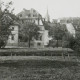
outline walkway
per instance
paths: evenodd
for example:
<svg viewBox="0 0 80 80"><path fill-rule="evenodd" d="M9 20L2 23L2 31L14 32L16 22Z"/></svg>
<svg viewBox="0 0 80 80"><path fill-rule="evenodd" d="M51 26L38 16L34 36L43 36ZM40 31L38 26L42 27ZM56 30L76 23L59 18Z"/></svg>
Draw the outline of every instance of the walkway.
<svg viewBox="0 0 80 80"><path fill-rule="evenodd" d="M8 60L12 61L25 60L51 60L54 61L52 60L63 61L78 61L77 57L73 56L69 57L68 59L67 55L65 58L61 56L0 56L0 62L5 61L10 61Z"/></svg>

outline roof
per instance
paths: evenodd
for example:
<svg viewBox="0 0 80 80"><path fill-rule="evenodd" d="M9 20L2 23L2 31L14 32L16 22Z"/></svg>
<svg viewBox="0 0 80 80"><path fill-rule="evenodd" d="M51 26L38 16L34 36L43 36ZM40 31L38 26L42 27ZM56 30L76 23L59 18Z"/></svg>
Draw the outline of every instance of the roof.
<svg viewBox="0 0 80 80"><path fill-rule="evenodd" d="M24 12L25 14L29 14L30 12L31 11L24 8L21 12L17 14L17 16L22 13Z"/></svg>
<svg viewBox="0 0 80 80"><path fill-rule="evenodd" d="M16 16L20 17L20 20L21 18L28 18L28 17L31 17L32 18L31 16L33 14L34 16L36 15L36 17L41 17L41 15L36 10L32 8L30 10L25 9L25 8L19 13ZM21 17L20 16L21 16Z"/></svg>

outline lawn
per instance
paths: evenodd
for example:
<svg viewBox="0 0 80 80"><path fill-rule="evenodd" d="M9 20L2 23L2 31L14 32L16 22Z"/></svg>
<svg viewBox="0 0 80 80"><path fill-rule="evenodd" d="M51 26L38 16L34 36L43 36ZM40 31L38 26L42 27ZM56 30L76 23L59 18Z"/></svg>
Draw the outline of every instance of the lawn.
<svg viewBox="0 0 80 80"><path fill-rule="evenodd" d="M63 61L47 60L20 60L22 61L18 60L20 61L16 60L18 61L8 61L0 62L0 80L80 80L80 64L79 62L67 61Z"/></svg>

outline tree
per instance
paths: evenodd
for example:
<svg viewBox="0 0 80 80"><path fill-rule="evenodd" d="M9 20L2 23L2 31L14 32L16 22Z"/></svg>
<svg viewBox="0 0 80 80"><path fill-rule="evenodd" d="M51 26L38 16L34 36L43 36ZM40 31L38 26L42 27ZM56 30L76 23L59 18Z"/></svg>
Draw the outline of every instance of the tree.
<svg viewBox="0 0 80 80"><path fill-rule="evenodd" d="M58 44L59 40L63 40L62 39L65 34L65 30L61 27L63 26L58 23L56 23L56 25L50 29L50 35L53 35L51 36L57 40L57 44L56 45L58 48L59 44L59 42Z"/></svg>
<svg viewBox="0 0 80 80"><path fill-rule="evenodd" d="M63 37L65 33L64 32L64 31L59 28L56 28L55 31L54 36L57 41L57 48L59 46L58 41L58 40L62 40Z"/></svg>
<svg viewBox="0 0 80 80"><path fill-rule="evenodd" d="M75 39L74 50L78 52L80 52L80 31L76 31L76 35Z"/></svg>
<svg viewBox="0 0 80 80"><path fill-rule="evenodd" d="M63 40L67 42L67 45L64 47L67 47L73 49L75 44L75 37L71 34L68 32L66 32L65 39Z"/></svg>
<svg viewBox="0 0 80 80"><path fill-rule="evenodd" d="M9 9L12 4L12 2L9 2L9 3L5 5L5 9L3 10L2 11L0 7L0 48L5 46L7 42L8 38L8 36L9 36L11 32L10 27L11 24L12 26L14 19L13 14L9 12Z"/></svg>
<svg viewBox="0 0 80 80"><path fill-rule="evenodd" d="M58 43L60 39L61 41L64 35L65 35L66 27L63 23L63 25L59 23L50 24L46 23L44 23L45 29L47 29L49 32L49 36L53 37L52 38L52 40L50 41L48 45L50 46L51 44L52 47L57 46L58 48L59 44ZM56 45L53 44L55 44L56 42ZM54 42L54 40L55 40L55 41ZM57 42L56 41L57 39Z"/></svg>
<svg viewBox="0 0 80 80"><path fill-rule="evenodd" d="M19 33L19 37L26 40L26 43L28 40L29 47L30 49L30 44L32 39L34 38L37 39L39 34L39 30L40 30L38 26L33 23L25 23L24 22L23 27L20 31Z"/></svg>

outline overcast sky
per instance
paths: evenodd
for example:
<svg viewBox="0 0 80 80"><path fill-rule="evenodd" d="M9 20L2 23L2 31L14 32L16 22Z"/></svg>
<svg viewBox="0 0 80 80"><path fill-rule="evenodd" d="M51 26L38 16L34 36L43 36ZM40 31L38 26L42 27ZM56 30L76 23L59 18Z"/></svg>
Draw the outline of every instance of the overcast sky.
<svg viewBox="0 0 80 80"><path fill-rule="evenodd" d="M39 12L44 18L47 12L47 6L48 8L49 14L51 19L63 17L80 17L80 0L1 0L5 2L12 1L13 1L14 4L13 5L15 8L14 13L16 13L16 14L20 12L23 8L29 9L33 8Z"/></svg>

